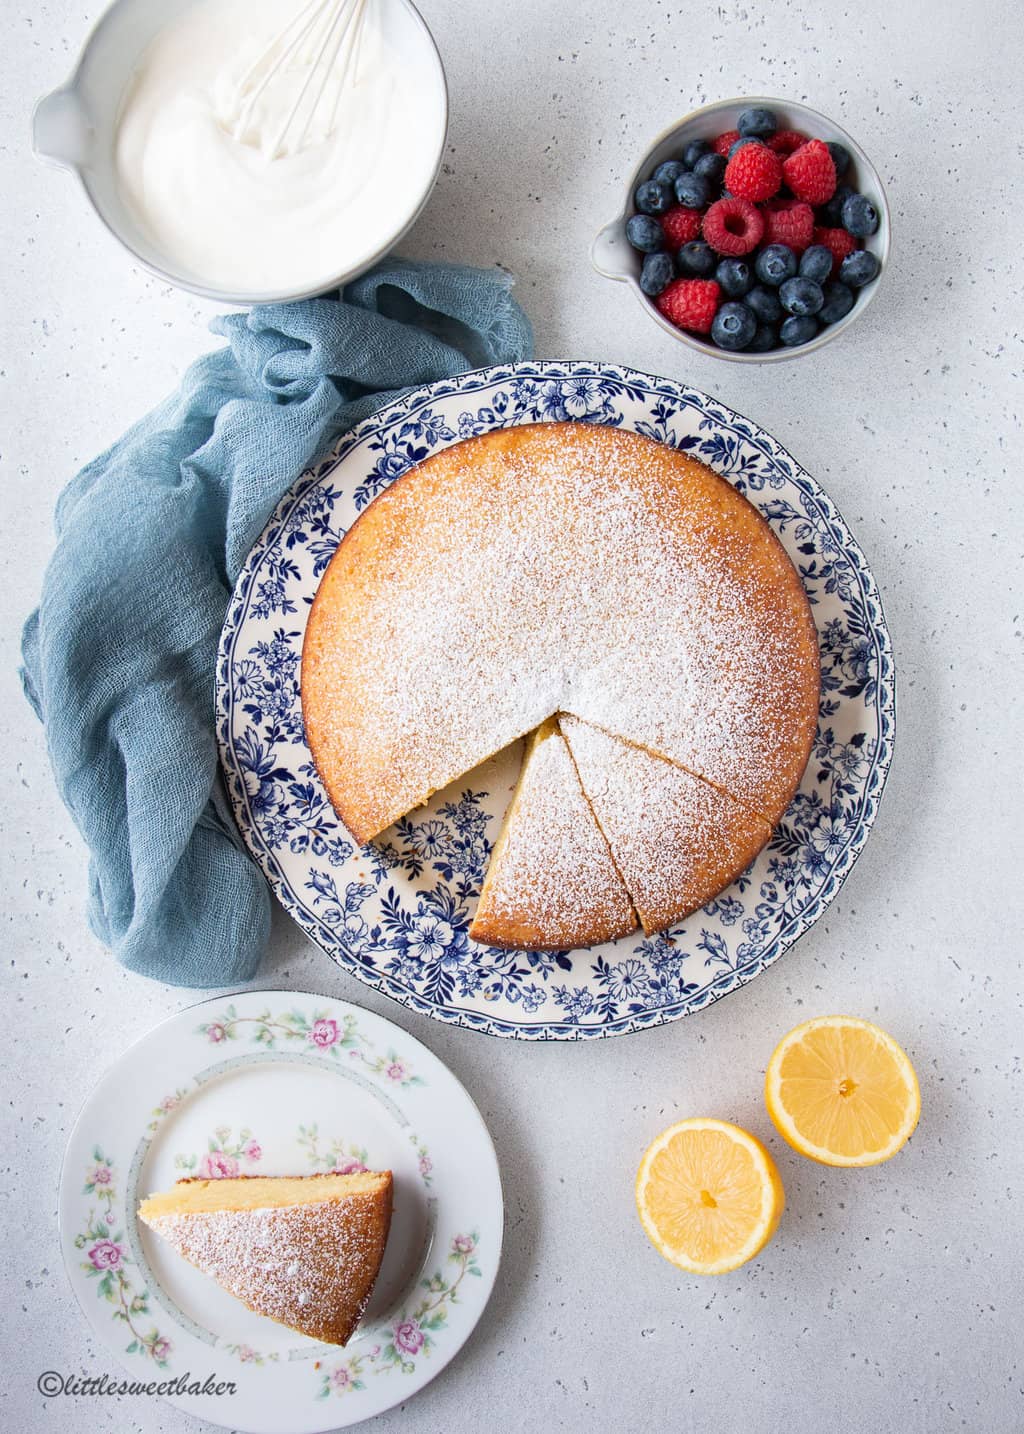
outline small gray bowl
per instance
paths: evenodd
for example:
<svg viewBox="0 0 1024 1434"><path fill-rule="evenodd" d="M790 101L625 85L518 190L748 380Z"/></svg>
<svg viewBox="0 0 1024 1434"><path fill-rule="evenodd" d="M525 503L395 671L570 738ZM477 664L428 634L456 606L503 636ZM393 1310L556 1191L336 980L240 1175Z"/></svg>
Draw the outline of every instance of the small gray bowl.
<svg viewBox="0 0 1024 1434"><path fill-rule="evenodd" d="M651 144L626 185L622 211L598 232L591 249L591 260L601 276L628 283L647 313L676 340L703 354L737 363L772 363L796 358L819 350L847 329L867 307L878 288L889 260L891 225L889 208L880 176L860 146L838 124L803 104L764 96L722 100L693 111L663 133ZM769 108L778 116L780 128L796 130L812 138L844 144L853 161L844 181L870 198L879 213L878 231L862 243L878 257L882 271L871 283L857 291L855 305L844 319L826 327L807 344L757 353L725 350L670 323L639 287L641 258L626 240L625 223L635 211L633 196L637 185L664 161L679 157L687 144L696 139L711 139L734 128L741 111L753 106Z"/></svg>

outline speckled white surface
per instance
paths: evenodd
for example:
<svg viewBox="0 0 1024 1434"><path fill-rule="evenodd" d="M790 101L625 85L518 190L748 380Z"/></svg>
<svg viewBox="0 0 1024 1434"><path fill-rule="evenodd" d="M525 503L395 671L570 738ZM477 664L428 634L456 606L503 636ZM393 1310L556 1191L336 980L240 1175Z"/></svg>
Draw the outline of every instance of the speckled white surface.
<svg viewBox="0 0 1024 1434"><path fill-rule="evenodd" d="M375 1425L407 1434L545 1429L935 1434L960 1429L1012 1434L1024 1427L1021 1309L1022 1235L1021 746L1021 239L1022 29L1014 0L836 4L656 3L424 0L449 70L453 102L448 160L435 196L406 248L415 254L508 265L536 325L539 354L621 361L705 386L773 431L832 492L868 553L884 595L901 677L896 761L875 832L854 874L822 922L761 979L691 1021L632 1037L580 1046L518 1046L439 1027L395 1007L341 974L281 915L261 981L327 990L384 1012L433 1046L474 1093L497 1139L508 1198L507 1253L497 1292L472 1343L433 1387ZM98 2L6 0L0 56L0 455L4 498L2 626L4 1018L4 1358L0 1424L6 1431L191 1431L206 1427L148 1400L41 1399L34 1385L41 1370L118 1372L90 1335L64 1280L56 1236L56 1190L65 1135L87 1090L130 1040L193 998L121 973L85 928L82 845L52 789L41 735L14 677L20 620L32 604L51 545L52 502L67 478L173 384L188 360L209 346L204 305L148 279L108 239L67 177L33 162L27 140L31 101L64 78ZM698 101L738 93L785 93L835 116L862 142L884 175L894 216L894 257L875 305L847 336L808 361L756 370L687 355L644 316L630 294L589 271L588 239L617 206L622 179L649 138ZM833 1009L875 1017L907 1045L921 1075L924 1115L912 1144L890 1165L861 1173L822 1170L779 1148L760 1101L762 1071L775 1039L799 1019ZM732 1117L770 1141L787 1188L788 1208L776 1240L758 1263L710 1283L682 1276L650 1250L632 1211L632 1174L645 1143L671 1119L696 1112Z"/></svg>

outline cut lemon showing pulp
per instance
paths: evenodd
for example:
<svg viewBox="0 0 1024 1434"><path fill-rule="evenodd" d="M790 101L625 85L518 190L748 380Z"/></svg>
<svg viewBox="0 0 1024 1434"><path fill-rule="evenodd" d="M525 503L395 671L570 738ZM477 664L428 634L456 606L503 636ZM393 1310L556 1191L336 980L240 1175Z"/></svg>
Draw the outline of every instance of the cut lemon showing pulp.
<svg viewBox="0 0 1024 1434"><path fill-rule="evenodd" d="M656 1249L668 1260L690 1273L715 1274L732 1271L758 1254L773 1234L785 1203L780 1177L768 1152L757 1139L735 1125L715 1119L697 1118L680 1122L663 1132L647 1149L637 1174L636 1197L641 1223Z"/></svg>
<svg viewBox="0 0 1024 1434"><path fill-rule="evenodd" d="M905 1052L888 1034L864 1019L831 1015L809 1021L793 1029L776 1047L766 1071L765 1096L768 1111L781 1136L797 1151L817 1161L834 1166L867 1166L887 1160L903 1146L916 1126L920 1112L920 1092L915 1072Z"/></svg>

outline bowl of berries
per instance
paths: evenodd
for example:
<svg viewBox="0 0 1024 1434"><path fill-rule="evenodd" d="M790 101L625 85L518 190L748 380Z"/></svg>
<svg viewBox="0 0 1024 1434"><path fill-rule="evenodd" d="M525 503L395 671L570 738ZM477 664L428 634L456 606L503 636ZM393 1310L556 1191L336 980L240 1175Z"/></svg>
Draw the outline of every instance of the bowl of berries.
<svg viewBox="0 0 1024 1434"><path fill-rule="evenodd" d="M590 257L601 275L629 283L646 310L669 332L694 349L738 362L775 362L819 349L851 324L873 298L890 249L890 214L879 175L860 146L834 122L799 103L765 98L722 100L692 113L654 141L630 180L622 212L596 236Z"/></svg>

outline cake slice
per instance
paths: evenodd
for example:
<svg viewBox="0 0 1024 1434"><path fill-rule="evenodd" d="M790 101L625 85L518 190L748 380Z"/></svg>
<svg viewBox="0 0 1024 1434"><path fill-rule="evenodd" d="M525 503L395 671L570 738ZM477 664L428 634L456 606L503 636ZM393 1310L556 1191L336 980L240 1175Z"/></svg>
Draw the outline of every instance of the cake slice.
<svg viewBox="0 0 1024 1434"><path fill-rule="evenodd" d="M392 1173L388 1171L284 1177L245 1176L208 1180L189 1178L178 1181L172 1189L142 1201L138 1217L190 1262L253 1310L314 1339L344 1346L354 1331L370 1297L383 1258L392 1212Z"/></svg>
<svg viewBox="0 0 1024 1434"><path fill-rule="evenodd" d="M586 800L567 747L554 719L549 719L531 734L514 795L491 859L470 933L474 940L491 946L533 949L573 949L611 940L637 928L637 917L603 835Z"/></svg>
<svg viewBox="0 0 1024 1434"><path fill-rule="evenodd" d="M772 828L764 818L698 776L577 718L563 715L559 721L588 801L601 828L646 933L660 932L710 901L739 875L771 838Z"/></svg>

